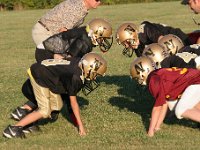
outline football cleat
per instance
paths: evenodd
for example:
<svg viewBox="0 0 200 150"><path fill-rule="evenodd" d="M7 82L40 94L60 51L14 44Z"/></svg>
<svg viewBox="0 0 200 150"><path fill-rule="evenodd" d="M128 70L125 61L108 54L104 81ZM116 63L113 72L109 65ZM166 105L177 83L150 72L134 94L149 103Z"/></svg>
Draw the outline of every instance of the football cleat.
<svg viewBox="0 0 200 150"><path fill-rule="evenodd" d="M51 122L55 122L58 118L60 111L57 111L55 110L51 112L51 117L50 118Z"/></svg>
<svg viewBox="0 0 200 150"><path fill-rule="evenodd" d="M28 114L32 111L30 111L21 107L17 107L11 114L11 118L15 120L19 121L23 118Z"/></svg>
<svg viewBox="0 0 200 150"><path fill-rule="evenodd" d="M12 138L16 137L16 138L20 137L21 138L25 138L25 135L22 130L24 128L21 126L13 126L9 125L3 132L3 136L7 138Z"/></svg>
<svg viewBox="0 0 200 150"><path fill-rule="evenodd" d="M40 131L40 129L38 125L36 124L38 123L31 123L31 124L24 127L23 126L23 130L21 130L25 133L30 133Z"/></svg>

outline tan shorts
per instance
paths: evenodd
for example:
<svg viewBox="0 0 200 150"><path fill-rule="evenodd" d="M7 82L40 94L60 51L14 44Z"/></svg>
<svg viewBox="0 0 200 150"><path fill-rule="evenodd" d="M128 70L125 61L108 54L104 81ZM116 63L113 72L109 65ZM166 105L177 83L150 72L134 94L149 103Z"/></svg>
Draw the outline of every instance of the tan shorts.
<svg viewBox="0 0 200 150"><path fill-rule="evenodd" d="M50 91L49 88L45 88L37 84L34 79L31 73L30 67L27 72L29 76L35 97L38 104L38 111L42 114L43 118L48 118L53 110L57 110L57 111L61 110L62 106L63 106L63 102L61 96Z"/></svg>
<svg viewBox="0 0 200 150"><path fill-rule="evenodd" d="M51 31L46 31L48 30L44 28L41 24L37 22L34 26L32 30L32 38L34 42L36 45L37 47L39 44L43 44L41 43L48 38L53 35Z"/></svg>

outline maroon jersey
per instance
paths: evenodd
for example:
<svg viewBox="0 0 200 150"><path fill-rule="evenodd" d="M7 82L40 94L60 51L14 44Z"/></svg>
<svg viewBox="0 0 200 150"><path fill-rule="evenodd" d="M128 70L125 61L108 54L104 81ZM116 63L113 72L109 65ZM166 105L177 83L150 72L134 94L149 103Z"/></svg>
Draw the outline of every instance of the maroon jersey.
<svg viewBox="0 0 200 150"><path fill-rule="evenodd" d="M186 88L190 85L196 84L200 84L200 70L184 68L161 68L161 69L153 71L149 76L148 78L148 82L149 90L153 96L156 100L154 106L160 106L166 103L167 100L174 100L178 98L179 98Z"/></svg>
<svg viewBox="0 0 200 150"><path fill-rule="evenodd" d="M197 32L188 33L188 36L192 44L196 44L198 41L199 36L200 38L200 32L199 31Z"/></svg>

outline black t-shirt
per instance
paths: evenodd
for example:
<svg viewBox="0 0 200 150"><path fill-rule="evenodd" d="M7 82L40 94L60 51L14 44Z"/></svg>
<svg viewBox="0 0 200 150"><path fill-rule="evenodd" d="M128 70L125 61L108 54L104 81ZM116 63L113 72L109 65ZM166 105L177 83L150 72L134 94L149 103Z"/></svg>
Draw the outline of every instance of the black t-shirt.
<svg viewBox="0 0 200 150"><path fill-rule="evenodd" d="M139 32L138 35L140 43L140 45L138 49L137 48L136 53L137 57L139 54L140 57L144 49L145 45L150 45L148 44L156 43L158 42L158 38L162 35L163 36L169 34L173 34L179 37L183 42L185 46L187 45L191 45L191 43L189 39L187 34L186 34L178 28L174 28L169 26L165 26L161 24L152 23L147 21L143 21L145 22L142 22L139 28ZM138 52L138 55L137 54Z"/></svg>
<svg viewBox="0 0 200 150"><path fill-rule="evenodd" d="M83 85L83 83L80 77L82 75L82 71L78 66L79 58L70 58L70 64L68 65L59 65L45 66L40 63L36 63L31 66L31 71L32 75L35 80L39 85L51 89L49 90L55 93L58 94L68 93L69 96L76 96L77 94L81 89Z"/></svg>
<svg viewBox="0 0 200 150"><path fill-rule="evenodd" d="M189 62L185 62L184 59L181 58L181 57L174 55L167 57L161 62L161 68L169 68L173 67L184 68L196 68L196 64L194 60L195 59L191 59Z"/></svg>
<svg viewBox="0 0 200 150"><path fill-rule="evenodd" d="M200 45L198 44L194 44L192 45L183 47L183 48L178 51L181 52L187 52L191 53L196 54L199 56L200 56Z"/></svg>

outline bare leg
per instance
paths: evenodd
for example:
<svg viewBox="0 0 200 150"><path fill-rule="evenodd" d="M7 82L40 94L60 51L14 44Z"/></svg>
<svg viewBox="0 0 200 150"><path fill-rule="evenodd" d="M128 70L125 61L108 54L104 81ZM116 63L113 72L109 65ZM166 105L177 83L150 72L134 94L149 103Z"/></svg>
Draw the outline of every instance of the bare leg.
<svg viewBox="0 0 200 150"><path fill-rule="evenodd" d="M191 108L193 109L189 109L185 111L182 115L183 118L187 118L192 120L195 121L200 122L200 110L196 108Z"/></svg>
<svg viewBox="0 0 200 150"><path fill-rule="evenodd" d="M16 122L15 126L23 126L23 127L32 123L42 118L42 114L40 112L36 111L35 111L31 113L26 116L21 120L17 123Z"/></svg>
<svg viewBox="0 0 200 150"><path fill-rule="evenodd" d="M32 111L32 108L28 105L26 104L21 107L30 111Z"/></svg>
<svg viewBox="0 0 200 150"><path fill-rule="evenodd" d="M195 105L195 108L200 110L200 101L199 103Z"/></svg>

